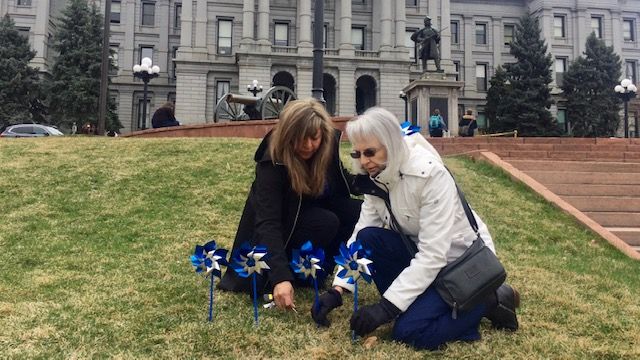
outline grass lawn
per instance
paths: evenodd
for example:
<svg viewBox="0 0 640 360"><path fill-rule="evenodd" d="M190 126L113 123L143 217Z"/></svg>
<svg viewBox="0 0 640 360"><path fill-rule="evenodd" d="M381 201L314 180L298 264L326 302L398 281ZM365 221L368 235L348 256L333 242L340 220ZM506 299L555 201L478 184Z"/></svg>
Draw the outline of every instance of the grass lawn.
<svg viewBox="0 0 640 360"><path fill-rule="evenodd" d="M508 281L520 290L524 302L519 313L521 330L513 334L495 331L484 320L481 329L483 340L473 343L455 343L438 352L417 351L389 340L390 326L383 326L374 333L380 340L371 349L350 341L348 324L353 298L345 297L345 305L332 313L333 326L328 330L318 330L308 314L313 295L311 290L297 291L298 314L260 309L260 327L254 328L249 296L216 292L213 324L207 322L208 282L194 273L189 258L195 246L213 238L229 249L253 174L253 154L257 140L219 139L145 139L68 137L40 139L5 139L0 141L0 358L141 358L410 359L428 358L475 359L640 359L640 263L628 258L523 187L487 165L460 158L447 159L471 203L490 228L500 256L509 274ZM378 298L372 285L361 286L360 304L375 302Z"/></svg>

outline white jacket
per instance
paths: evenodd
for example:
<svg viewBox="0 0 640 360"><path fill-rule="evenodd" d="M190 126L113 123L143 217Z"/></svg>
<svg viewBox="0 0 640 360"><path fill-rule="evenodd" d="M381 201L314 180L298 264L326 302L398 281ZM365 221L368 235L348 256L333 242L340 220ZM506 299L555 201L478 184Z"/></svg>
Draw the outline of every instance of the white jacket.
<svg viewBox="0 0 640 360"><path fill-rule="evenodd" d="M448 263L459 257L476 238L462 206L452 177L444 166L437 152L414 142L411 136L405 137L410 149L409 156L401 163L400 173L392 174L385 170L373 179L383 190L385 185L389 190L391 208L402 230L417 245L418 251L410 263L392 283L383 296L404 312L431 284L441 269ZM347 244L355 241L357 233L365 227L377 227L390 228L391 221L385 203L381 198L371 195L365 195L359 219ZM474 211L480 234L488 248L495 252L493 242L486 226ZM352 291L354 286L336 276L333 284Z"/></svg>

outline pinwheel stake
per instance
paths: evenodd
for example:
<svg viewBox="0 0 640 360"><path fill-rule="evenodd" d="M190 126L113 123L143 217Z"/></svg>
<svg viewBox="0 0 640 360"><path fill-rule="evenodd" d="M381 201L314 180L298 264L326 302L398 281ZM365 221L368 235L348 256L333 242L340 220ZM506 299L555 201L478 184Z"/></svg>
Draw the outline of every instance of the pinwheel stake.
<svg viewBox="0 0 640 360"><path fill-rule="evenodd" d="M208 320L212 321L213 304L214 296L214 276L220 278L221 274L221 265L226 266L228 265L227 256L228 251L224 249L217 249L216 246L215 240L212 240L203 245L196 245L194 253L191 257L191 262L197 273L203 273L205 277L210 276L210 291L209 314Z"/></svg>
<svg viewBox="0 0 640 360"><path fill-rule="evenodd" d="M371 283L372 261L365 257L371 254L363 248L359 240L356 240L350 244L348 248L343 244L341 244L338 255L333 258L340 267L337 275L341 278L346 280L350 284L354 284L354 314L358 308L358 284L357 280L360 278L364 279L367 283ZM356 337L354 330L352 333L352 341L355 341Z"/></svg>
<svg viewBox="0 0 640 360"><path fill-rule="evenodd" d="M231 266L240 277L246 278L252 276L254 314L255 325L258 326L258 312L257 289L257 275L270 268L264 260L267 256L267 250L265 246L259 245L252 247L247 243L243 243L239 249L234 252L232 256L233 260Z"/></svg>
<svg viewBox="0 0 640 360"><path fill-rule="evenodd" d="M410 121L405 121L400 125L401 127L402 133L406 136L411 135L415 133L419 133L421 129L421 127L412 125Z"/></svg>
<svg viewBox="0 0 640 360"><path fill-rule="evenodd" d="M315 292L314 309L318 309L319 305L319 298L317 276L323 271L322 266L325 257L323 249L314 250L311 241L306 241L299 250L292 250L292 260L290 264L296 274L300 277L304 279L311 277L313 282Z"/></svg>

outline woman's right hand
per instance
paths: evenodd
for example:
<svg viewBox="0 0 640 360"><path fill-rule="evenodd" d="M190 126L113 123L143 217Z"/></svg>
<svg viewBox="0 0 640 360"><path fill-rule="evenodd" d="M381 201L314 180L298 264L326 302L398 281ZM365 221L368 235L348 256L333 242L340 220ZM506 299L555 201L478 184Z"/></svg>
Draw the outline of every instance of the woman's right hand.
<svg viewBox="0 0 640 360"><path fill-rule="evenodd" d="M311 315L313 319L318 325L327 327L331 324L327 317L328 313L334 309L342 305L342 289L338 287L330 289L319 297L317 306L315 303L311 308Z"/></svg>

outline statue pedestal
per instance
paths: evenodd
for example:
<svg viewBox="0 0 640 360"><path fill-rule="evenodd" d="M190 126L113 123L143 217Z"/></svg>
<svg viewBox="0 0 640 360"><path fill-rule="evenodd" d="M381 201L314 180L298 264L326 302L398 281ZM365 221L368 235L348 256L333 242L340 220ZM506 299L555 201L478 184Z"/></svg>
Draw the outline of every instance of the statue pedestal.
<svg viewBox="0 0 640 360"><path fill-rule="evenodd" d="M429 118L435 109L439 109L452 137L458 135L458 123L459 119L458 108L459 91L465 82L455 80L456 73L440 71L427 71L422 74L420 78L407 85L403 90L407 94L409 105L409 118L414 125L418 125L422 128L421 133L427 137L429 133L428 125L429 123Z"/></svg>

